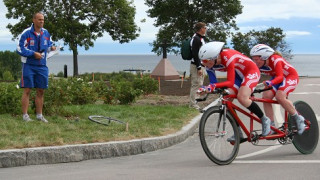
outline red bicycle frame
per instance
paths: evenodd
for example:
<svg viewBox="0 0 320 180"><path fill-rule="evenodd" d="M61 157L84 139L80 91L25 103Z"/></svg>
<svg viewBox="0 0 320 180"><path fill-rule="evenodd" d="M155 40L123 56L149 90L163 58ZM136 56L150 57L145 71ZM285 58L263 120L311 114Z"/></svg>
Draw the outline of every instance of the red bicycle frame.
<svg viewBox="0 0 320 180"><path fill-rule="evenodd" d="M226 107L247 136L248 137L247 141L250 142L252 141L251 131L252 132L254 131L253 126L254 121L255 121L261 124L261 120L255 115L251 112L250 113L241 108L233 103L230 99L237 99L236 95L224 95L222 99L222 104L227 106ZM273 126L271 126L271 128L274 132L274 134L263 137L264 136L260 136L259 139L274 139L283 138L287 136L288 134L288 114L286 110L284 113L284 131L282 131ZM248 129L240 119L236 112L237 111L241 113L250 118L250 132ZM275 104L279 104L277 101L268 99L258 98L252 96L249 98L253 101L258 102ZM310 129L310 124L308 120L307 121L306 125L307 123L306 130Z"/></svg>

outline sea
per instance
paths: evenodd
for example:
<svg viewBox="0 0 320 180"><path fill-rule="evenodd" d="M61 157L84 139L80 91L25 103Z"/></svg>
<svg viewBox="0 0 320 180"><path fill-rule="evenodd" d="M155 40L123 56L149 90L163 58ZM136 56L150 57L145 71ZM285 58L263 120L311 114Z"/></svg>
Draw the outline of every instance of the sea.
<svg viewBox="0 0 320 180"><path fill-rule="evenodd" d="M147 73L151 73L160 61L162 58L162 56L152 55L146 55L78 55L78 74L89 73L94 73L98 72L105 73L119 72L125 70L143 70ZM291 64L298 70L299 76L316 77L320 77L320 54L295 54L289 62ZM64 71L65 64L67 67L67 72L68 76L73 76L73 55L61 54L60 55L56 55L48 59L47 65L48 65L50 74L57 74ZM180 56L172 55L168 55L167 58L178 72L182 74L186 72L187 77L189 75L190 61L183 60ZM218 71L218 76L221 75L222 76L226 74Z"/></svg>

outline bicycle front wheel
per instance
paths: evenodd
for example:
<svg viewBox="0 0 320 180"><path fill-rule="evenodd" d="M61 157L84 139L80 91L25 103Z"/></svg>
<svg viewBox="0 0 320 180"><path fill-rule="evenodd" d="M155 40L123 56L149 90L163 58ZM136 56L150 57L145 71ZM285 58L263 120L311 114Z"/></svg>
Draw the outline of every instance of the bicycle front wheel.
<svg viewBox="0 0 320 180"><path fill-rule="evenodd" d="M92 115L88 117L88 119L99 124L105 125L107 126L109 125L111 121L109 117L102 116L98 115Z"/></svg>
<svg viewBox="0 0 320 180"><path fill-rule="evenodd" d="M210 108L206 110L201 119L199 127L199 134L202 147L205 153L210 160L219 165L226 165L231 163L236 157L238 153L240 141L238 129L234 119L229 112L228 114L227 112L225 122L223 119L223 111L217 106ZM235 141L231 142L233 143L228 142L227 139L234 135Z"/></svg>
<svg viewBox="0 0 320 180"><path fill-rule="evenodd" d="M304 131L303 134L299 135L295 135L292 141L295 147L300 153L305 154L311 154L315 149L317 147L319 135L318 123L314 112L310 106L306 103L302 101L295 101L294 105L299 114L303 116L304 118L310 122L310 127L309 129ZM295 122L291 122L291 120L289 117L289 122L295 124Z"/></svg>

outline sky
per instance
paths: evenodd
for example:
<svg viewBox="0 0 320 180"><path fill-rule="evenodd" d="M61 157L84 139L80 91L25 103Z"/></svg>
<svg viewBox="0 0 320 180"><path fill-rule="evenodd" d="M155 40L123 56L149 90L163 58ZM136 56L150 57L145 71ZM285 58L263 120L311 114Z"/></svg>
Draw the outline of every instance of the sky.
<svg viewBox="0 0 320 180"><path fill-rule="evenodd" d="M290 46L293 51L293 54L320 54L320 48L319 44L320 40L320 9L320 0L270 0L266 1L254 0L241 0L241 4L243 5L242 13L235 18L240 32L244 33L254 29L255 31L265 30L271 27L282 28L286 36L286 41ZM87 51L82 48L79 48L79 54L153 54L151 51L152 47L149 45L154 39L158 29L153 26L155 20L148 17L146 13L148 7L144 4L144 0L134 0L134 4L136 7L136 13L135 22L141 29L140 36L129 43L121 44L116 41L112 41L109 35L105 33L104 37L99 38L95 41L95 45L88 50ZM12 36L8 29L6 27L9 23L14 24L18 20L8 19L5 16L7 9L2 0L0 0L0 51L8 50L13 51L15 50L17 42L11 40ZM65 46L63 54L71 54L72 52L68 50L68 46ZM141 20L145 18L146 22L142 23Z"/></svg>

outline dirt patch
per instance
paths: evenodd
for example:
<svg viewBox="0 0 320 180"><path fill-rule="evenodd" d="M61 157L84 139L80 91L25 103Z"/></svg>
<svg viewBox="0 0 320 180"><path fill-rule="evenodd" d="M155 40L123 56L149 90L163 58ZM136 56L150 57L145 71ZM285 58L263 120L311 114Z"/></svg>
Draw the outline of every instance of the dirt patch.
<svg viewBox="0 0 320 180"><path fill-rule="evenodd" d="M158 94L154 94L143 96L138 99L135 104L142 105L189 105L189 101L190 87L191 85L190 80L186 80L182 81L181 80L175 81L169 81L161 80L160 83L160 90ZM210 95L206 101L203 101L198 103L200 107L204 107L211 103L217 97L214 95ZM204 85L210 84L209 83L209 82L205 80Z"/></svg>

